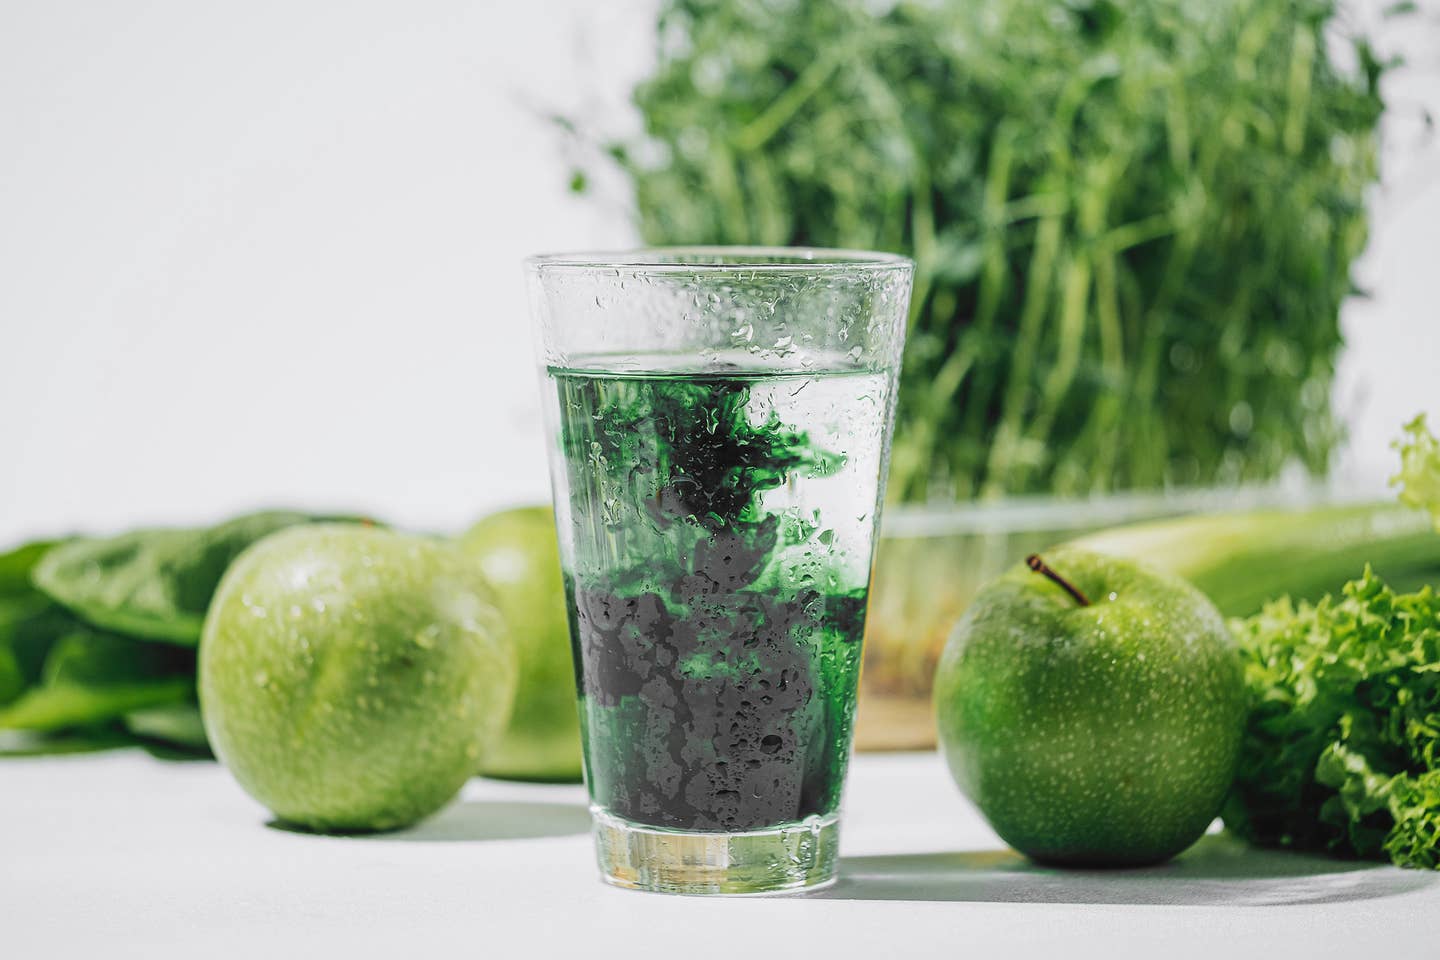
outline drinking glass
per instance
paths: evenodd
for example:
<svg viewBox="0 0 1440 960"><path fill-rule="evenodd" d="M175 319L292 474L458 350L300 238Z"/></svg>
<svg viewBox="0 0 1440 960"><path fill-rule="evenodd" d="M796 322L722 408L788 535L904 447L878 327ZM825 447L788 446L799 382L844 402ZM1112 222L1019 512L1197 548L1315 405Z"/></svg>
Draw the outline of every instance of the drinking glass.
<svg viewBox="0 0 1440 960"><path fill-rule="evenodd" d="M758 893L814 887L834 880L839 802L850 749L871 569L881 506L913 264L902 256L848 251L751 248L688 248L532 258L526 266L542 364L555 512L570 619L587 781L601 873L613 885L677 893Z"/></svg>

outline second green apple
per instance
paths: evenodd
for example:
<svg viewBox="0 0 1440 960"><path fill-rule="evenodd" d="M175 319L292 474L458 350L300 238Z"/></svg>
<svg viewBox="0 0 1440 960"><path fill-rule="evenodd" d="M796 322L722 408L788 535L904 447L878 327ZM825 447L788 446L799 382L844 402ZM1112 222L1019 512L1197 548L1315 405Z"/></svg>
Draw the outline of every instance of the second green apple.
<svg viewBox="0 0 1440 960"><path fill-rule="evenodd" d="M1017 567L980 591L958 625L937 670L935 699L941 744L954 778L1006 842L1038 861L1073 866L1126 866L1160 862L1182 851L1202 835L1218 813L1234 773L1245 707L1240 661L1222 616L1204 595L1184 581L1132 563L1064 547Z"/></svg>
<svg viewBox="0 0 1440 960"><path fill-rule="evenodd" d="M520 674L515 704L508 728L486 755L480 772L488 776L511 779L569 782L581 780L581 751L568 620L553 514L549 507L527 507L499 512L480 521L460 538L460 548L475 559L494 591L499 608L520 657Z"/></svg>

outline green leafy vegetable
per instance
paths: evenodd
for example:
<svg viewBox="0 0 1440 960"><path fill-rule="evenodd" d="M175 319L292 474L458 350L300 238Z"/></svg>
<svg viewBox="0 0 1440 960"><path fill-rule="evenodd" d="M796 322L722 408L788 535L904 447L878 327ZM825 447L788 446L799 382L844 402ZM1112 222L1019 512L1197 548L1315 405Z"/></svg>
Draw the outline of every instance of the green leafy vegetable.
<svg viewBox="0 0 1440 960"><path fill-rule="evenodd" d="M22 546L0 555L0 707L14 700L30 685L39 679L44 659L53 641L70 626L71 619L31 585L31 571L54 543L47 541L39 541Z"/></svg>
<svg viewBox="0 0 1440 960"><path fill-rule="evenodd" d="M25 598L34 596L36 591L31 581L32 571L49 550L55 545L57 541L35 541L21 546L0 555L0 601L15 598Z"/></svg>
<svg viewBox="0 0 1440 960"><path fill-rule="evenodd" d="M330 518L285 511L274 511L244 515L213 527L136 530L108 538L72 540L49 551L34 570L34 583L48 595L92 624L134 637L192 646L198 643L206 609L224 571L239 553L256 540L287 526Z"/></svg>
<svg viewBox="0 0 1440 960"><path fill-rule="evenodd" d="M80 727L116 718L141 708L194 700L194 653L168 644L148 643L104 633L77 621L50 646L38 682L0 711L0 728L49 731Z"/></svg>
<svg viewBox="0 0 1440 960"><path fill-rule="evenodd" d="M137 742L163 742L192 753L206 748L194 692L195 655L193 651L211 595L230 562L251 543L283 527L329 518L284 511L249 514L208 528L139 530L113 537L34 542L0 555L0 730L27 731L22 743L10 732L0 744L0 754L51 752Z"/></svg>
<svg viewBox="0 0 1440 960"><path fill-rule="evenodd" d="M0 758L50 756L103 751L133 745L135 740L123 731L106 726L84 728L58 733L43 733L0 729Z"/></svg>
<svg viewBox="0 0 1440 960"><path fill-rule="evenodd" d="M52 541L27 544L0 556L0 728L50 733L75 730L114 720L131 709L193 698L194 657L190 652L104 633L80 620L31 585L31 576L54 547ZM113 733L92 730L84 742L114 741ZM65 737L50 744L57 749L70 749L73 738ZM46 741L34 740L25 747L29 753L42 749Z"/></svg>
<svg viewBox="0 0 1440 960"><path fill-rule="evenodd" d="M7 608L6 604L0 601L0 707L19 696L27 684L21 667L9 637L13 630L12 620L17 618L15 614Z"/></svg>
<svg viewBox="0 0 1440 960"><path fill-rule="evenodd" d="M82 625L61 608L44 598L0 599L0 708L16 699L29 687L41 681L46 659L55 643L62 635Z"/></svg>
<svg viewBox="0 0 1440 960"><path fill-rule="evenodd" d="M1366 238L1365 193L1374 177L1381 64L1363 40L1352 40L1357 70L1337 67L1336 0L903 0L666 0L659 18L657 68L635 92L646 135L608 148L634 185L642 234L652 243L765 243L877 248L913 254L918 268L892 464L891 493L908 500L1036 491L1091 493L1108 489L1269 479L1294 460L1323 474L1341 432L1328 400L1340 338L1337 307L1351 291L1350 266Z"/></svg>
<svg viewBox="0 0 1440 960"><path fill-rule="evenodd" d="M124 726L130 734L148 741L157 741L194 753L209 753L210 749L198 705L193 703L178 703L134 711L125 715Z"/></svg>
<svg viewBox="0 0 1440 960"><path fill-rule="evenodd" d="M1437 532L1440 532L1440 441L1428 430L1425 417L1422 413L1405 425L1403 437L1392 445L1400 452L1401 469L1391 480L1391 485L1401 485L1400 500L1406 504L1428 510L1434 521Z"/></svg>
<svg viewBox="0 0 1440 960"><path fill-rule="evenodd" d="M1259 615L1236 623L1251 700L1251 712L1238 777L1223 816L1228 827L1251 841L1365 857L1387 856L1401 866L1440 868L1440 598L1428 586L1413 594L1396 594L1367 568L1363 577L1346 585L1342 597L1296 606L1287 599L1270 604Z"/></svg>

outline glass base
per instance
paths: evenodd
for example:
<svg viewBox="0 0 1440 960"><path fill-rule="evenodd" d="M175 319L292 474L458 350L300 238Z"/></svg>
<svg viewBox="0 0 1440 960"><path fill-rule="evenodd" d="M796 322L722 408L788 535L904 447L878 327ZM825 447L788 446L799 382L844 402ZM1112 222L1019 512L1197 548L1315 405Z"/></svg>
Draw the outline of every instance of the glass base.
<svg viewBox="0 0 1440 960"><path fill-rule="evenodd" d="M835 880L838 850L838 816L815 817L784 827L739 833L707 833L671 831L635 824L592 809L598 860L603 880L616 886L662 893L738 895L807 890L830 884Z"/></svg>

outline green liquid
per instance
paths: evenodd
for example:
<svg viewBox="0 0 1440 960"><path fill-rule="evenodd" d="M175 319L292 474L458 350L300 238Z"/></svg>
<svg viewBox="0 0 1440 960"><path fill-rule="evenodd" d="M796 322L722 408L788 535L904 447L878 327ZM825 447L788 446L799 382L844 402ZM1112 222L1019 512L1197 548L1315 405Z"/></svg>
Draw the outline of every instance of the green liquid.
<svg viewBox="0 0 1440 960"><path fill-rule="evenodd" d="M565 569L590 791L598 807L631 822L680 831L741 831L789 823L836 810L849 751L890 385L885 376L850 371L800 375L740 374L723 370L639 375L552 369L564 457L558 482Z"/></svg>

